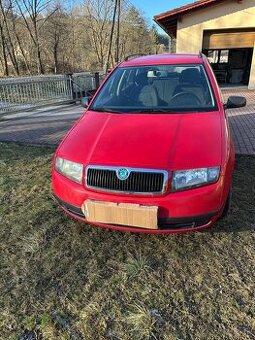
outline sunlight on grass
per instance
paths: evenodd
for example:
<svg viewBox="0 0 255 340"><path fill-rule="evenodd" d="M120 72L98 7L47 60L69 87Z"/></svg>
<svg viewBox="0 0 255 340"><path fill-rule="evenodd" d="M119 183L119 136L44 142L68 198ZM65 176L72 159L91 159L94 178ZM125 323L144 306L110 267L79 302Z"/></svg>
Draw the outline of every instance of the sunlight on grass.
<svg viewBox="0 0 255 340"><path fill-rule="evenodd" d="M144 307L140 305L135 304L132 309L128 314L125 320L129 328L129 332L132 334L135 339L148 339L152 337L152 338L156 339L156 337L153 333L153 331L154 325L156 321L153 319L151 314L149 310Z"/></svg>

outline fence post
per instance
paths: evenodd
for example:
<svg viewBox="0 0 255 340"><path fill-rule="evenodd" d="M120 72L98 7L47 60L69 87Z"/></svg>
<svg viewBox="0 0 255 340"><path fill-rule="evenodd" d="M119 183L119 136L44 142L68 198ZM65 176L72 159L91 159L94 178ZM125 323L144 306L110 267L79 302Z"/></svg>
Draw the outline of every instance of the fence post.
<svg viewBox="0 0 255 340"><path fill-rule="evenodd" d="M69 73L67 74L68 80L68 86L69 86L72 98L74 101L76 98L76 96L74 90L73 74L74 73Z"/></svg>
<svg viewBox="0 0 255 340"><path fill-rule="evenodd" d="M96 89L98 89L100 85L100 83L99 72L95 72L95 85Z"/></svg>

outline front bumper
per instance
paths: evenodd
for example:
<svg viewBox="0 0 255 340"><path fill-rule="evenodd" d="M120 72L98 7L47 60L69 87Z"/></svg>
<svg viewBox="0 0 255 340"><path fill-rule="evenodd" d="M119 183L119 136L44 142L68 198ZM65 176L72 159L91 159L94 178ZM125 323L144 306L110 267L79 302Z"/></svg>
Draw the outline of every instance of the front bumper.
<svg viewBox="0 0 255 340"><path fill-rule="evenodd" d="M214 223L221 214L221 212L212 212L206 215L183 217L185 218L168 218L164 217L158 218L158 229L154 230L144 229L142 228L128 227L117 225L111 225L99 223L88 223L93 224L99 227L113 229L121 231L127 231L139 233L157 234L178 233L182 233L198 231L210 227ZM63 201L59 197L54 196L56 201L61 207L64 211L74 218L84 222L88 222L87 221L80 207L78 207Z"/></svg>
<svg viewBox="0 0 255 340"><path fill-rule="evenodd" d="M195 189L178 192L168 192L164 195L158 196L140 196L115 194L93 191L70 180L53 170L52 176L53 182L53 192L58 201L61 206L68 214L77 219L87 222L85 217L81 211L81 207L84 201L90 199L100 201L123 203L134 203L144 205L151 205L159 207L158 214L158 229L154 230L114 225L109 225L97 223L96 226L124 231L129 231L141 233L176 233L196 231L209 227L221 216L227 197L229 190L227 183L222 175L217 183Z"/></svg>

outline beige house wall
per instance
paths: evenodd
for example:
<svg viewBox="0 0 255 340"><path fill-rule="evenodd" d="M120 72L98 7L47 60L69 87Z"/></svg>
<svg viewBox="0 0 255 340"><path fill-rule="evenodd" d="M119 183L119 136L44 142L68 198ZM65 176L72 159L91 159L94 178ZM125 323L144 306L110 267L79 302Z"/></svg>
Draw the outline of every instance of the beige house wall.
<svg viewBox="0 0 255 340"><path fill-rule="evenodd" d="M239 3L235 0L231 0L219 4L213 7L197 11L183 16L181 20L178 21L177 32L176 53L198 53L198 51L202 49L203 39L203 30L221 29L242 28L255 28L255 0L245 0ZM254 48L251 70L251 74L249 84L249 88L255 88L255 50Z"/></svg>
<svg viewBox="0 0 255 340"><path fill-rule="evenodd" d="M248 88L251 89L255 89L255 42L254 44L253 55L251 68L250 75L249 83Z"/></svg>

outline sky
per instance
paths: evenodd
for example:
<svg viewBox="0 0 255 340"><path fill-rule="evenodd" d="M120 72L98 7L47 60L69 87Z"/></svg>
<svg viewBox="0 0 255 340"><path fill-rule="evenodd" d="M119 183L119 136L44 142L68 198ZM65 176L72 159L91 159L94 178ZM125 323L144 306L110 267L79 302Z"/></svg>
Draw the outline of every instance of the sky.
<svg viewBox="0 0 255 340"><path fill-rule="evenodd" d="M153 16L170 10L187 4L190 3L194 2L196 0L128 0L130 1L128 2L133 4L142 11L145 17L148 18L150 23L152 24L153 22ZM157 27L161 33L162 32L159 28L159 26L157 26Z"/></svg>

